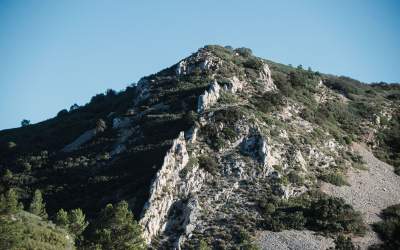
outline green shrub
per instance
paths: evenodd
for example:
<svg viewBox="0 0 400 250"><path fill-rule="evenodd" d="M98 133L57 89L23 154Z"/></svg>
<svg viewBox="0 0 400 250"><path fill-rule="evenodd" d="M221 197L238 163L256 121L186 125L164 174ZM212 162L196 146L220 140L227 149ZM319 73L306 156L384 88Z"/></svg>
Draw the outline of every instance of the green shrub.
<svg viewBox="0 0 400 250"><path fill-rule="evenodd" d="M217 174L219 169L218 168L218 164L214 159L209 156L205 155L202 155L198 157L199 167L212 174L212 175L216 175Z"/></svg>
<svg viewBox="0 0 400 250"><path fill-rule="evenodd" d="M400 249L400 236L399 238L400 232L400 204L399 204L388 207L381 212L381 216L383 220L374 224L373 228L378 234L383 243L383 244L379 246L383 249L389 249L387 250L394 249Z"/></svg>
<svg viewBox="0 0 400 250"><path fill-rule="evenodd" d="M206 241L202 240L200 240L199 243L198 250L211 250L211 246L210 248Z"/></svg>
<svg viewBox="0 0 400 250"><path fill-rule="evenodd" d="M355 246L352 242L350 237L347 237L341 234L339 236L335 238L334 243L335 243L335 247L332 247L327 250L359 250L360 248Z"/></svg>
<svg viewBox="0 0 400 250"><path fill-rule="evenodd" d="M146 249L144 241L142 237L142 230L140 225L135 221L132 212L129 210L127 201L122 201L115 205L109 204L101 211L100 216L95 223L95 231L89 243L91 247L97 249L100 247L100 249L136 249L134 250Z"/></svg>
<svg viewBox="0 0 400 250"><path fill-rule="evenodd" d="M256 70L261 70L263 66L263 62L259 59L257 58L251 57L249 58L243 62L243 66L247 68L250 68Z"/></svg>
<svg viewBox="0 0 400 250"><path fill-rule="evenodd" d="M291 171L288 175L288 180L292 183L298 186L300 186L304 184L304 178L295 171Z"/></svg>
<svg viewBox="0 0 400 250"><path fill-rule="evenodd" d="M250 48L240 47L242 48L238 48L234 50L235 52L244 57L251 57L253 54L252 50Z"/></svg>
<svg viewBox="0 0 400 250"><path fill-rule="evenodd" d="M283 95L279 92L267 92L260 97L256 97L252 99L252 103L256 106L257 109L264 113L267 113L278 110L285 104Z"/></svg>
<svg viewBox="0 0 400 250"><path fill-rule="evenodd" d="M358 235L364 235L366 228L362 220L360 213L355 211L349 204L346 204L344 200L340 198L330 197L323 197L311 203L310 209L308 211L309 219L307 223L309 228L318 231L322 231L328 233L352 233Z"/></svg>
<svg viewBox="0 0 400 250"><path fill-rule="evenodd" d="M255 250L259 249L255 243L254 244L254 240L249 233L244 228L240 227L239 228L235 228L232 233L232 237L234 242L235 242L235 246L239 249L244 250Z"/></svg>
<svg viewBox="0 0 400 250"><path fill-rule="evenodd" d="M342 173L338 172L330 172L328 173L322 174L320 177L320 179L328 183L330 183L337 186L349 185L349 184L346 180L344 175Z"/></svg>
<svg viewBox="0 0 400 250"><path fill-rule="evenodd" d="M286 201L268 198L269 199L258 201L260 206L263 218L261 225L266 230L278 231L290 229L302 230L306 228L312 230L322 232L327 234L346 233L350 233L358 235L364 234L365 230L365 226L362 221L361 216L358 212L354 211L352 207L345 203L343 199L337 198L329 197L321 193L307 193L299 197L290 198Z"/></svg>

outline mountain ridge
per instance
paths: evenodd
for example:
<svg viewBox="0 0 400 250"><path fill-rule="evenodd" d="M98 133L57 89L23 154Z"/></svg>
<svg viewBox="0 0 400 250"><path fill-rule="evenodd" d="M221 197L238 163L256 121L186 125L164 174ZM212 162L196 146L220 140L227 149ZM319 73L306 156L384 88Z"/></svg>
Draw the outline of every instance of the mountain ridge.
<svg viewBox="0 0 400 250"><path fill-rule="evenodd" d="M79 206L92 218L105 204L127 200L143 228L145 241L155 248L188 248L204 242L214 248L251 247L250 240L255 230L280 230L284 228L305 228L317 231L327 231L308 213L320 202L337 202L317 192L319 183L325 181L340 185L344 183L347 169L363 165L361 159L349 146L353 140L368 143L376 154L396 167L399 161L398 146L392 138L399 138L397 133L400 89L397 85L382 84L366 85L354 80L282 65L253 56L250 49L215 46L206 46L173 66L141 79L136 86L131 86L119 93L112 91L93 97L89 104L67 112L60 112L57 117L42 123L12 130L0 131L1 170L11 169L14 178L2 182L2 189L18 188L23 200L29 199L33 187L44 190L50 215L62 208L72 209ZM348 208L355 220L342 222L342 229L331 229L334 235L341 232L358 234L365 230L358 214ZM305 207L293 213L299 218L285 217L284 211L292 209L294 205ZM287 225L284 220L295 220L297 224Z"/></svg>

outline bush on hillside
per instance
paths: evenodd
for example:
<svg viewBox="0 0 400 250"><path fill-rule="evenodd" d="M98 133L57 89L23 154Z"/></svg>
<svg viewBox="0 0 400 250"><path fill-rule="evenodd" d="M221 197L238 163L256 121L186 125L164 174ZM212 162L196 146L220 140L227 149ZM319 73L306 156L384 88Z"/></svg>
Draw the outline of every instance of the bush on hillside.
<svg viewBox="0 0 400 250"><path fill-rule="evenodd" d="M209 156L205 155L200 155L198 159L199 167L212 174L212 175L216 175L218 172L218 164L214 159Z"/></svg>
<svg viewBox="0 0 400 250"><path fill-rule="evenodd" d="M381 216L383 220L374 224L373 227L374 231L376 231L383 242L383 244L376 248L379 248L391 250L400 249L400 236L399 238L400 232L400 204L399 204L388 207L381 212Z"/></svg>
<svg viewBox="0 0 400 250"><path fill-rule="evenodd" d="M262 227L268 230L277 231L292 229L300 230L307 229L322 232L327 234L348 233L359 235L365 234L365 226L362 221L361 215L357 212L349 205L345 203L343 199L331 197L321 194L306 194L299 197L292 198L287 201L282 201L275 199L268 198L268 200L259 202L260 207L263 215L264 221L261 223Z"/></svg>

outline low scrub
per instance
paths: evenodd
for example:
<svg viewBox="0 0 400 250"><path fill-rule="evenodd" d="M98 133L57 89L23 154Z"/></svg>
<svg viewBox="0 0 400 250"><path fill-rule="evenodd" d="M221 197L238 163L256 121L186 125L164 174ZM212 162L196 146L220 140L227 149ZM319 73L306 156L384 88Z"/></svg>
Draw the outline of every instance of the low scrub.
<svg viewBox="0 0 400 250"><path fill-rule="evenodd" d="M330 183L334 185L339 186L349 185L349 184L346 180L344 175L342 173L338 172L329 172L331 173L322 174L320 177L320 179L328 183Z"/></svg>
<svg viewBox="0 0 400 250"><path fill-rule="evenodd" d="M383 244L374 246L374 249L386 249L391 250L400 249L400 204L396 204L387 208L382 211L381 216L383 220L373 225L373 229L377 232L380 238L383 242Z"/></svg>
<svg viewBox="0 0 400 250"><path fill-rule="evenodd" d="M218 164L212 157L205 155L203 155L198 158L199 166L199 167L212 174L212 175L216 175L218 172Z"/></svg>
<svg viewBox="0 0 400 250"><path fill-rule="evenodd" d="M361 219L361 215L353 209L351 205L345 203L344 199L331 197L320 193L309 193L296 198L292 198L286 201L270 198L259 203L264 219L262 223L262 227L267 230L278 231L291 229L302 230L307 229L320 232L327 234L349 233L362 236L365 232L365 226Z"/></svg>

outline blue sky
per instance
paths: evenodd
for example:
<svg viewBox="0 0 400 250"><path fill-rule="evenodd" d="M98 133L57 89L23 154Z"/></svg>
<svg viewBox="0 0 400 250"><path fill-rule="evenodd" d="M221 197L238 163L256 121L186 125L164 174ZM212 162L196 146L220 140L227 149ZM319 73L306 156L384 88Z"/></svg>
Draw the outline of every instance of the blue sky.
<svg viewBox="0 0 400 250"><path fill-rule="evenodd" d="M158 71L175 63L206 44L215 44L250 47L257 56L288 64L309 66L322 72L349 76L367 82L381 81L400 82L400 1L379 0L291 1L237 1L233 0L173 1L144 1L58 0L0 0L0 129L18 127L22 119L26 118L35 123L54 116L63 108L69 108L73 103L84 104L95 94L110 88L120 90L144 76Z"/></svg>

